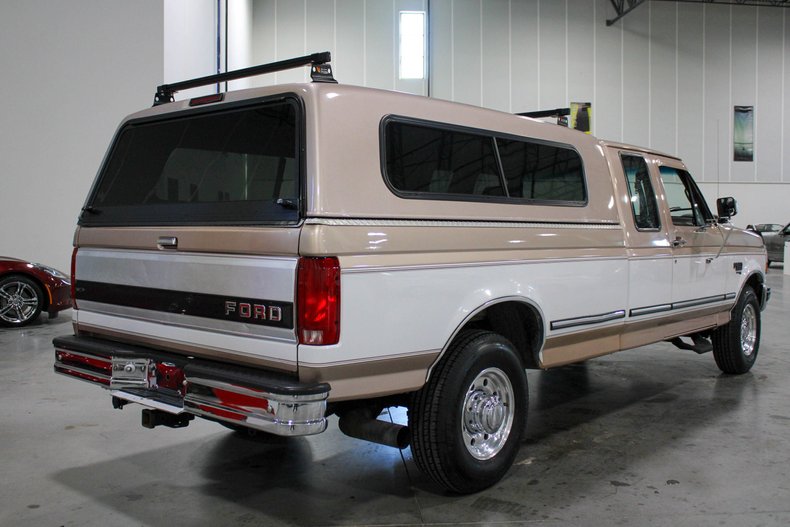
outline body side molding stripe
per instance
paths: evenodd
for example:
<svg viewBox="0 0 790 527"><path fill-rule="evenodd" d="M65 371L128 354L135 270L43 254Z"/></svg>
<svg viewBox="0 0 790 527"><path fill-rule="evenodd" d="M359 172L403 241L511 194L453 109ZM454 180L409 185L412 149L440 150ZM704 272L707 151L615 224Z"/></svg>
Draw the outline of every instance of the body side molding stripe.
<svg viewBox="0 0 790 527"><path fill-rule="evenodd" d="M672 304L660 304L662 305L657 305L631 309L628 316L632 317L669 311L672 309Z"/></svg>
<svg viewBox="0 0 790 527"><path fill-rule="evenodd" d="M625 318L626 314L625 309L602 314L579 317L554 321L551 322L550 327L552 330L565 329L579 326L597 324Z"/></svg>
<svg viewBox="0 0 790 527"><path fill-rule="evenodd" d="M665 304L636 308L629 310L629 316L634 317L687 308L731 300L736 298L736 293L728 293L726 294L687 300L669 304Z"/></svg>

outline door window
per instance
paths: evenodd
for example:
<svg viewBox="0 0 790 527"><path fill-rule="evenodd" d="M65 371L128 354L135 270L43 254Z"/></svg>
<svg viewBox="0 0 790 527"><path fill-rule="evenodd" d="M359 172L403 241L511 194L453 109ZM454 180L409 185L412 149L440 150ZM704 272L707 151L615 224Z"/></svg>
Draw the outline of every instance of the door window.
<svg viewBox="0 0 790 527"><path fill-rule="evenodd" d="M637 230L656 230L660 228L660 223L655 193L651 184L647 164L644 158L640 156L623 154L621 157L629 194L629 198Z"/></svg>
<svg viewBox="0 0 790 527"><path fill-rule="evenodd" d="M699 190L694 183L689 173L683 170L661 165L660 173L665 192L666 200L669 207L673 225L678 226L703 226L713 218Z"/></svg>

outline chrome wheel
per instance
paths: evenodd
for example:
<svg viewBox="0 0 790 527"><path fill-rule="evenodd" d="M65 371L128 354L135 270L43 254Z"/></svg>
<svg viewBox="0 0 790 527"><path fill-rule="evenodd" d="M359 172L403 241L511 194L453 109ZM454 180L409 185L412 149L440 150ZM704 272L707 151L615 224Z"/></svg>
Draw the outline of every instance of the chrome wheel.
<svg viewBox="0 0 790 527"><path fill-rule="evenodd" d="M519 452L521 436L526 425L528 408L528 394L527 379L522 362L511 342L499 334L484 330L464 329L457 335L425 385L413 395L409 408L409 422L412 454L417 466L437 483L454 492L466 494L480 491L497 483L507 472Z"/></svg>
<svg viewBox="0 0 790 527"><path fill-rule="evenodd" d="M717 365L725 374L743 374L749 371L755 363L759 350L761 330L760 305L758 298L753 288L745 285L732 312L730 322L715 329L712 333L713 354Z"/></svg>
<svg viewBox="0 0 790 527"><path fill-rule="evenodd" d="M489 460L498 454L506 442L512 428L515 408L513 402L514 394L512 385L506 374L498 368L488 368L479 373L467 390L462 409L463 418L462 423L462 432L465 446L468 451L476 460Z"/></svg>
<svg viewBox="0 0 790 527"><path fill-rule="evenodd" d="M38 292L28 283L16 280L4 283L0 288L0 319L11 325L20 325L29 321L38 314L40 301Z"/></svg>
<svg viewBox="0 0 790 527"><path fill-rule="evenodd" d="M757 338L757 317L755 309L752 304L747 304L744 309L741 320L741 332L740 330L741 347L742 351L745 356L751 356L755 349L755 345Z"/></svg>

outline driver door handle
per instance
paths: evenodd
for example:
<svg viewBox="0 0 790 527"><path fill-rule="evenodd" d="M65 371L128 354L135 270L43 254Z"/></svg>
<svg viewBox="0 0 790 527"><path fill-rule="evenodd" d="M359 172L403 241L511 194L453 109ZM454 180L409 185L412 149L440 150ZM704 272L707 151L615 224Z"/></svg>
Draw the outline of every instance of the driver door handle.
<svg viewBox="0 0 790 527"><path fill-rule="evenodd" d="M688 242L679 236L674 239L671 246L676 247L681 247L686 245L687 243Z"/></svg>

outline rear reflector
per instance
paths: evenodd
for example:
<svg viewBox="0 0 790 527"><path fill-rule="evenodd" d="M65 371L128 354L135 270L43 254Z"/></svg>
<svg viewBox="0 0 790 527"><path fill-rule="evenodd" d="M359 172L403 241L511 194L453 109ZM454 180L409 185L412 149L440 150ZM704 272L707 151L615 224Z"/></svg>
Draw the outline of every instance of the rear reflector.
<svg viewBox="0 0 790 527"><path fill-rule="evenodd" d="M76 310L79 308L76 301L76 260L77 256L78 248L75 247L72 252L71 263L70 278L71 282L70 287L70 292L72 304L72 308Z"/></svg>
<svg viewBox="0 0 790 527"><path fill-rule="evenodd" d="M300 344L313 345L330 345L335 344L339 341L340 325L340 266L337 257L328 257L320 258L304 257L299 260L298 268L297 289L297 308L298 314L297 325Z"/></svg>
<svg viewBox="0 0 790 527"><path fill-rule="evenodd" d="M111 359L103 357L89 355L84 353L56 348L56 361L54 366L55 372L74 377L97 384L105 386L109 386L112 373L112 364Z"/></svg>

